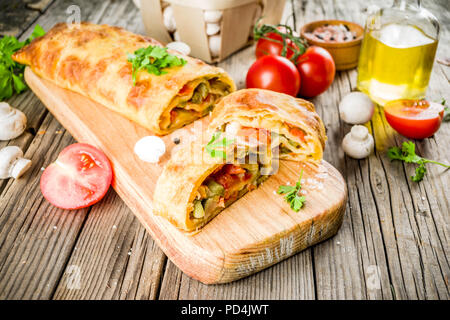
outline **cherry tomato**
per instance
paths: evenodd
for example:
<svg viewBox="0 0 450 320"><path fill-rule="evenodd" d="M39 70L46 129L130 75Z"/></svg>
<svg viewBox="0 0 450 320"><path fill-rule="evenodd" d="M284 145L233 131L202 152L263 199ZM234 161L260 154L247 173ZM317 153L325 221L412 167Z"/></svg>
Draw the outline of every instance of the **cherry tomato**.
<svg viewBox="0 0 450 320"><path fill-rule="evenodd" d="M40 182L41 191L44 197L51 203L59 208L68 209L77 209L87 207L96 203L102 199L108 190L112 180L112 169L109 161L103 152L90 145L81 143L76 143L65 148L59 155L56 161L46 168L41 177Z"/></svg>
<svg viewBox="0 0 450 320"><path fill-rule="evenodd" d="M246 84L247 88L255 88L266 89L291 95L296 96L300 87L300 75L294 64L286 58L279 56L271 55L273 56L265 56L255 61L249 69L246 78Z"/></svg>
<svg viewBox="0 0 450 320"><path fill-rule="evenodd" d="M282 36L274 32L270 32L264 36L270 39L259 38L256 45L255 54L257 59L267 55L276 55L281 56L283 47L283 40ZM297 50L297 46L290 39L286 39L287 49L286 56L289 60L293 55L295 50Z"/></svg>
<svg viewBox="0 0 450 320"><path fill-rule="evenodd" d="M406 137L414 139L423 139L432 136L439 128L443 119L444 107L440 104L423 100L415 100L404 99L391 101L385 104L384 111L386 119L391 126L398 132Z"/></svg>
<svg viewBox="0 0 450 320"><path fill-rule="evenodd" d="M297 60L297 67L302 81L299 93L301 96L308 97L314 97L322 93L330 86L334 79L335 73L335 63L330 53L326 49L316 46L310 46Z"/></svg>

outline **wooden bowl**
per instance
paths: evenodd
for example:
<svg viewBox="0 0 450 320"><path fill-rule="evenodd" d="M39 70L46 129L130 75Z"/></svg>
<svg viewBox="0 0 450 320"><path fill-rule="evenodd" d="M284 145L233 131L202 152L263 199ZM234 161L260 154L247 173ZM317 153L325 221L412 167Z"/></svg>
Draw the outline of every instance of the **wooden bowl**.
<svg viewBox="0 0 450 320"><path fill-rule="evenodd" d="M357 66L358 62L360 49L365 30L359 25L355 23L343 20L318 20L304 25L301 30L301 36L307 40L308 44L322 47L328 50L333 57L336 66L336 70L346 70L351 69ZM307 33L311 32L316 28L325 24L334 25L344 24L348 26L350 30L356 34L356 39L344 42L332 42L334 43L314 40Z"/></svg>

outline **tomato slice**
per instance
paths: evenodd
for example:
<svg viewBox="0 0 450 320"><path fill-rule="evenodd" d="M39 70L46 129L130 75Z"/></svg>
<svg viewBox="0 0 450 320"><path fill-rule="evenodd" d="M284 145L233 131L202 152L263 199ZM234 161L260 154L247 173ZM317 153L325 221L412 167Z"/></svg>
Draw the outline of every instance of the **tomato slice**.
<svg viewBox="0 0 450 320"><path fill-rule="evenodd" d="M439 128L443 119L444 107L440 104L423 100L416 100L403 99L387 102L384 107L384 111L386 119L391 126L398 132L406 137L414 139L423 139L432 136Z"/></svg>
<svg viewBox="0 0 450 320"><path fill-rule="evenodd" d="M46 168L41 177L40 182L41 191L44 197L52 204L63 209L77 209L90 206L101 200L107 192L112 181L112 168L110 162L103 152L90 145L81 143L76 143L65 148L59 155L56 161Z"/></svg>

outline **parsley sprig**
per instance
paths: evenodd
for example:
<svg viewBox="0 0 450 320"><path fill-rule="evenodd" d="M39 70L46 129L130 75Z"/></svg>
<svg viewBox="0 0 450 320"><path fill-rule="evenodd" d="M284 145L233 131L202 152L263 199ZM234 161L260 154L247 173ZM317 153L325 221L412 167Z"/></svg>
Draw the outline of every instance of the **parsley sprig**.
<svg viewBox="0 0 450 320"><path fill-rule="evenodd" d="M299 196L298 194L302 187L301 185L301 181L303 173L303 169L300 174L300 176L295 186L285 185L279 186L279 188L277 192L279 194L285 194L285 198L286 202L290 204L291 209L297 212L303 207L305 202L306 202L306 198L303 196Z"/></svg>
<svg viewBox="0 0 450 320"><path fill-rule="evenodd" d="M444 107L444 112L443 121L447 122L450 121L450 109L447 105L446 107L446 100L443 98L441 102L441 103Z"/></svg>
<svg viewBox="0 0 450 320"><path fill-rule="evenodd" d="M224 149L228 146L234 143L235 139L228 139L225 137L220 140L218 139L221 137L221 133L222 132L218 131L213 134L213 135L211 139L205 147L205 150L209 153L211 157L221 157L222 159L226 159L226 152Z"/></svg>
<svg viewBox="0 0 450 320"><path fill-rule="evenodd" d="M168 73L164 69L177 66L181 66L186 65L187 61L175 55L170 54L167 52L167 48L156 46L149 45L149 46L145 48L141 48L137 50L132 54L128 54L128 59L126 60L132 64L132 72L133 84L137 83L136 82L136 76L138 72L143 69L152 74L159 75Z"/></svg>
<svg viewBox="0 0 450 320"><path fill-rule="evenodd" d="M23 42L19 41L15 36L4 36L0 41L0 101L10 98L15 93L20 93L28 88L24 81L24 73L25 66L14 61L11 56L17 51L26 45L28 45L32 40L45 34L44 30L40 25L36 25L33 32L27 40Z"/></svg>
<svg viewBox="0 0 450 320"><path fill-rule="evenodd" d="M403 161L406 163L414 163L419 165L415 171L415 175L410 177L413 181L418 182L422 180L427 171L425 165L427 163L432 163L440 165L450 169L450 165L445 164L432 160L420 157L415 152L415 144L411 141L406 141L402 143L402 148L397 147L393 147L389 148L387 153L388 157L392 160L398 160Z"/></svg>

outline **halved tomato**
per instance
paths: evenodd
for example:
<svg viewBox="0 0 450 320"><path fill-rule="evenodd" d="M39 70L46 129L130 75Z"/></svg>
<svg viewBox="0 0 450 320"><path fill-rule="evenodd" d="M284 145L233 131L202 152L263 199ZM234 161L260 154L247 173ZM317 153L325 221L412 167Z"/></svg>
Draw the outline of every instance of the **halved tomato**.
<svg viewBox="0 0 450 320"><path fill-rule="evenodd" d="M424 100L418 100L402 99L398 100L390 101L384 105L384 111L386 119L391 126L398 132L406 137L414 139L423 139L432 136L439 128L443 119L444 107L440 104Z"/></svg>
<svg viewBox="0 0 450 320"><path fill-rule="evenodd" d="M112 181L112 168L110 162L103 152L90 145L81 143L76 143L65 148L59 155L56 161L48 166L43 173L40 180L40 186L42 194L49 202L58 207L64 209L77 209L87 207L96 203L102 199L106 193Z"/></svg>

